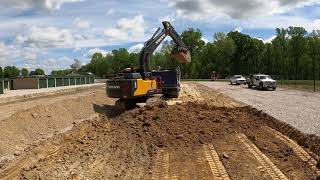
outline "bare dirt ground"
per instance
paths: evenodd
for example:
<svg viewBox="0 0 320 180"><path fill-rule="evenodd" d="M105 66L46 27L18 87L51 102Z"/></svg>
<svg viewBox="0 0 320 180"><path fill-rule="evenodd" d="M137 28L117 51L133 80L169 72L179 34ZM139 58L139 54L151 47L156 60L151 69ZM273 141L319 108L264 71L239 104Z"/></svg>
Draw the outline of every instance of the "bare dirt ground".
<svg viewBox="0 0 320 180"><path fill-rule="evenodd" d="M52 104L61 101L67 97L69 98L73 97L86 96L94 91L90 91L104 86L104 84L99 84L94 84L78 86L61 87L44 89L28 90L17 90L11 91L7 94L0 96L0 121L5 118L9 117L16 112L18 112L25 109L29 109L40 104L42 105L47 104Z"/></svg>
<svg viewBox="0 0 320 180"><path fill-rule="evenodd" d="M4 102L0 103L0 127L1 131L0 142L0 167L2 161L13 159L17 155L21 154L26 149L31 147L34 143L45 139L52 136L57 133L64 132L71 129L74 123L82 121L97 116L92 105L102 99L107 103L104 86L99 86L89 87L83 88L83 87L61 92L60 91L53 94L42 94L38 96L15 98L9 102ZM111 105L113 101L109 99Z"/></svg>
<svg viewBox="0 0 320 180"><path fill-rule="evenodd" d="M0 166L0 179L315 179L320 175L318 159L320 143L319 137L304 134L289 125L279 121L264 113L253 108L244 106L229 98L198 84L188 83L184 85L179 99L168 100L169 107L166 103L159 103L123 112L110 105L115 101L105 97L103 89L94 90L94 95L85 96L92 101L84 106L91 104L91 110L100 115L89 120L74 122L71 130L53 136L33 144L29 149L15 155L13 159L3 162ZM73 104L75 112L80 104ZM39 119L43 119L43 112L39 112Z"/></svg>

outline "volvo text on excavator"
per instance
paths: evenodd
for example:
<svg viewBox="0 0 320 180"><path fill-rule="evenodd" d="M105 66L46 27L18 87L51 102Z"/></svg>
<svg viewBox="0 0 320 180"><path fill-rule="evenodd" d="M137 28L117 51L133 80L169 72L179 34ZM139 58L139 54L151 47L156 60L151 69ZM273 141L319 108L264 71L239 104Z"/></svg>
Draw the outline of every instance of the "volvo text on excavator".
<svg viewBox="0 0 320 180"><path fill-rule="evenodd" d="M160 27L154 34L144 45L140 53L140 66L139 70L134 70L134 68L129 68L118 74L114 77L106 82L106 91L108 96L114 98L120 98L115 104L125 108L129 108L134 107L136 103L141 102L145 102L148 98L157 94L163 94L164 97L171 97L175 98L178 97L180 89L180 73L179 69L169 70L157 70L157 71L149 69L149 62L151 57L153 53L156 49L167 36L171 37L177 46L177 52L172 55L178 62L186 64L191 62L191 57L189 49L182 40L178 34L168 21L164 21L166 22L162 22L163 28L160 33Z"/></svg>

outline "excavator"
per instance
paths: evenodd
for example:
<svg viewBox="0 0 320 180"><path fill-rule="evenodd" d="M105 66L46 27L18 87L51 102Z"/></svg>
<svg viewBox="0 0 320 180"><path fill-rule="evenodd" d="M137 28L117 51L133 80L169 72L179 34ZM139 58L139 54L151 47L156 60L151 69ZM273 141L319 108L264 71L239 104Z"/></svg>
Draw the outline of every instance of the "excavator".
<svg viewBox="0 0 320 180"><path fill-rule="evenodd" d="M146 41L140 53L139 63L140 65L139 69L128 68L118 73L111 79L107 80L106 85L106 92L108 97L114 98L118 98L115 105L116 106L127 109L136 107L136 103L145 102L151 97L158 95L162 95L167 98L176 98L179 96L180 86L180 69L166 70L150 70L149 65L150 59L153 53L166 37L170 36L176 45L175 51L172 55L173 58L180 63L186 64L191 62L191 56L189 48L185 44L170 23L171 22L163 21L163 29L159 28L148 41Z"/></svg>

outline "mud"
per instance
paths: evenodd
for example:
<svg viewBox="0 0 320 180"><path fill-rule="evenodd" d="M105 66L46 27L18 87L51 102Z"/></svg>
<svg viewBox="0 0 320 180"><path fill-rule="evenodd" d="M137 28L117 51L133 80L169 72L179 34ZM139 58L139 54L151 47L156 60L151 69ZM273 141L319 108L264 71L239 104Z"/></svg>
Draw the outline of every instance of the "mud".
<svg viewBox="0 0 320 180"><path fill-rule="evenodd" d="M162 179L166 178L179 179L269 179L316 179L319 174L298 156L291 147L279 139L271 132L266 130L266 126L277 130L295 140L299 141L314 158L318 159L316 152L320 138L303 134L286 126L264 113L248 107L243 107L238 103L215 92L209 92L202 86L198 86L197 90L186 90L182 97L177 105L168 106L162 103L143 107L124 112L104 103L95 106L95 110L100 116L93 120L76 123L71 131L56 135L37 144L27 152L19 156L16 160L6 163L0 170L0 178L37 179ZM252 153L252 148L259 153ZM197 87L190 84L188 88Z"/></svg>

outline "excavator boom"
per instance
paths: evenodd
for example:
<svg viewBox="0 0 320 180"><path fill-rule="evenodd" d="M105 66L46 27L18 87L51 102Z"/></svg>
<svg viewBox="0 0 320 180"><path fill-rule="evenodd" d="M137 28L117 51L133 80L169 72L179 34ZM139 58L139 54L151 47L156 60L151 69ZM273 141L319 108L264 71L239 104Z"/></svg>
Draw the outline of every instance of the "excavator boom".
<svg viewBox="0 0 320 180"><path fill-rule="evenodd" d="M161 23L163 24L163 30L159 33L160 29L158 29L155 33L145 44L140 53L140 72L144 80L146 77L146 72L150 71L149 68L149 64L151 56L156 49L162 42L167 36L170 36L177 46L177 52L176 52L171 56L180 63L184 64L192 62L191 61L191 57L189 49L182 40L170 23L170 22L165 21Z"/></svg>

